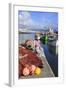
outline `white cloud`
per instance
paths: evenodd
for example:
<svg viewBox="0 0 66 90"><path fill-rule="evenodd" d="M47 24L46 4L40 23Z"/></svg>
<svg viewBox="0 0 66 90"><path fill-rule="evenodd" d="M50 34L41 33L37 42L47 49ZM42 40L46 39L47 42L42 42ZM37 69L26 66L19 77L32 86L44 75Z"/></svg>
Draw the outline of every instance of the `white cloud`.
<svg viewBox="0 0 66 90"><path fill-rule="evenodd" d="M24 11L20 12L19 17L19 28L23 28L23 27L35 29L33 28L37 29L38 28L43 28L43 25L40 25L39 22L33 21L33 18L32 20L31 16L29 12L22 12Z"/></svg>
<svg viewBox="0 0 66 90"><path fill-rule="evenodd" d="M33 19L32 21L31 16L29 12L20 12L19 17L19 25L22 25L29 26L34 24Z"/></svg>

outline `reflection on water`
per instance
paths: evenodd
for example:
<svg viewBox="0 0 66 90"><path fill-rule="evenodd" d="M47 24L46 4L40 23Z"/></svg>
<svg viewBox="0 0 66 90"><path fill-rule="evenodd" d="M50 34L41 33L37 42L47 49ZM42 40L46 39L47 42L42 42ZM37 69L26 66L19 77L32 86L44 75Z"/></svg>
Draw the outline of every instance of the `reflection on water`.
<svg viewBox="0 0 66 90"><path fill-rule="evenodd" d="M24 34L19 34L19 44L23 42L28 39L34 39L35 35L36 34L31 33L27 34L23 33Z"/></svg>
<svg viewBox="0 0 66 90"><path fill-rule="evenodd" d="M43 45L44 50L47 60L51 67L56 77L58 76L58 55L53 54L49 52L48 45Z"/></svg>

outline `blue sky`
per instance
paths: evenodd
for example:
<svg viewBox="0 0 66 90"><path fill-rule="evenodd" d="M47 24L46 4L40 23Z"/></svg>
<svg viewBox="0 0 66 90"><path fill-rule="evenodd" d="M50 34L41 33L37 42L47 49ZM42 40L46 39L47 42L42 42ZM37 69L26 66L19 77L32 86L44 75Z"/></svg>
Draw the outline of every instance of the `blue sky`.
<svg viewBox="0 0 66 90"><path fill-rule="evenodd" d="M53 28L58 28L58 13L54 12L40 12L26 11L20 11L18 12L19 24L19 28L22 26L30 27L34 28L32 27L37 28L51 27L50 26Z"/></svg>

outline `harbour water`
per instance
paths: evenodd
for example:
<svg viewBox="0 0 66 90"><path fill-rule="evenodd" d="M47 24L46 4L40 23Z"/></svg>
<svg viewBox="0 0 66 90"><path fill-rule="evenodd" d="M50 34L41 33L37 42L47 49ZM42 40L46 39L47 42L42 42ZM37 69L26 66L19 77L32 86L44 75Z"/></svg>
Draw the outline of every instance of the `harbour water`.
<svg viewBox="0 0 66 90"><path fill-rule="evenodd" d="M58 55L51 53L48 48L48 45L43 45L44 52L46 57L49 64L52 69L52 70L56 77L58 77Z"/></svg>

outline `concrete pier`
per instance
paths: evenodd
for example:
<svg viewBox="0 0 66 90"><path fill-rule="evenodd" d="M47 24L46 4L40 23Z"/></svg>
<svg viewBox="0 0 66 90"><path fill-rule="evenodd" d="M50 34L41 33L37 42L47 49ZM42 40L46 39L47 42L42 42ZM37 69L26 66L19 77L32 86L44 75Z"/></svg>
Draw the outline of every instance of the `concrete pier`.
<svg viewBox="0 0 66 90"><path fill-rule="evenodd" d="M24 79L33 78L44 78L55 77L55 76L50 66L47 61L46 56L45 58L45 53L43 57L43 55L40 57L43 63L43 68L41 70L41 74L38 76L34 75L28 76L25 77L25 76L20 77L20 79Z"/></svg>

